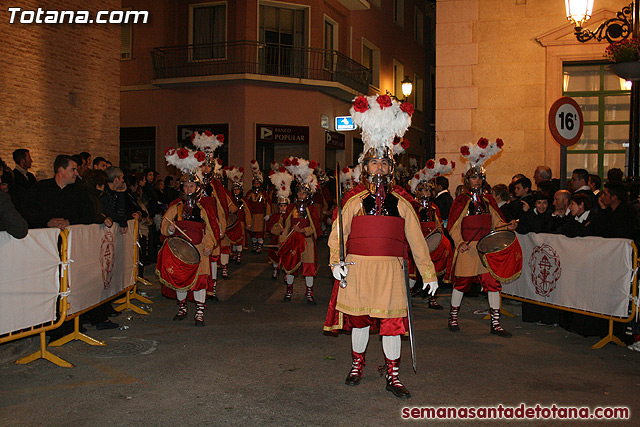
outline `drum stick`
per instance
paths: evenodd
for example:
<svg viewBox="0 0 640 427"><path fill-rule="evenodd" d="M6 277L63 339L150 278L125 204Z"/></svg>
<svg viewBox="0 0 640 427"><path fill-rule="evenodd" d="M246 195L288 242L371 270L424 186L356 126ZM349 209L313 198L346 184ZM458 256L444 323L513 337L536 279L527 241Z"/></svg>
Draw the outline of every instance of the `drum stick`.
<svg viewBox="0 0 640 427"><path fill-rule="evenodd" d="M500 226L495 227L494 230L498 230L499 229L505 228L511 225L511 222ZM516 222L520 220L515 220Z"/></svg>
<svg viewBox="0 0 640 427"><path fill-rule="evenodd" d="M168 221L179 231L192 243L193 243L193 240L178 226L173 221L168 218L164 218Z"/></svg>

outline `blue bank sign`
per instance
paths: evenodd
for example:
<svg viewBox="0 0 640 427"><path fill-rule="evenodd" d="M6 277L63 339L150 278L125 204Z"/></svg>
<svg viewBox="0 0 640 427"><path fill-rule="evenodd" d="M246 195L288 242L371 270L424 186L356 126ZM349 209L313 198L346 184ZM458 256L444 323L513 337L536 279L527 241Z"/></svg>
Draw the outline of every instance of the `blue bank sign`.
<svg viewBox="0 0 640 427"><path fill-rule="evenodd" d="M339 116L335 117L335 127L336 131L348 131L355 130L356 126L353 122L353 120L351 116Z"/></svg>

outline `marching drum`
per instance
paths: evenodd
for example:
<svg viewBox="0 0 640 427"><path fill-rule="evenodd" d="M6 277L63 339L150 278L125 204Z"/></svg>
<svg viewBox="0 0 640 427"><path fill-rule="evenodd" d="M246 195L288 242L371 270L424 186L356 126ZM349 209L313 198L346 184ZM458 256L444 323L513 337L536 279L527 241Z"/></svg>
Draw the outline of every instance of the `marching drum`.
<svg viewBox="0 0 640 427"><path fill-rule="evenodd" d="M477 251L482 263L489 271L495 279L501 282L507 282L515 280L520 276L522 269L522 250L516 236L515 232L508 230L494 231L482 238L477 244Z"/></svg>
<svg viewBox="0 0 640 427"><path fill-rule="evenodd" d="M450 241L441 233L437 231L434 231L425 238L428 247L430 252L430 256L435 268L437 276L438 275L444 274L446 270L453 253L452 250Z"/></svg>
<svg viewBox="0 0 640 427"><path fill-rule="evenodd" d="M238 220L238 216L234 213L229 213L227 221L227 225L226 228L228 230L234 227Z"/></svg>
<svg viewBox="0 0 640 427"><path fill-rule="evenodd" d="M182 238L178 237L173 237L166 240L163 245L158 254L158 258L156 272L163 283L173 289L189 289L194 285L197 279L197 274L200 262L200 255L197 249L193 244Z"/></svg>

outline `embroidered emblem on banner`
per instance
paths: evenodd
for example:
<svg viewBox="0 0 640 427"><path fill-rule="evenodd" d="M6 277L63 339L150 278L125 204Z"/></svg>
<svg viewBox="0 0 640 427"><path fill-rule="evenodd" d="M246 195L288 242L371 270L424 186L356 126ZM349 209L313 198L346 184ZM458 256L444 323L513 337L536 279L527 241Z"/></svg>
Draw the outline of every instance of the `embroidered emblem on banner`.
<svg viewBox="0 0 640 427"><path fill-rule="evenodd" d="M550 245L544 243L535 247L529 260L529 265L531 273L531 280L535 288L536 295L547 297L555 290L557 282L561 275L562 270L560 260L556 252Z"/></svg>
<svg viewBox="0 0 640 427"><path fill-rule="evenodd" d="M100 261L102 273L103 285L104 289L109 289L113 275L114 259L115 250L114 247L114 237L110 230L107 229L105 234L102 240L100 254Z"/></svg>

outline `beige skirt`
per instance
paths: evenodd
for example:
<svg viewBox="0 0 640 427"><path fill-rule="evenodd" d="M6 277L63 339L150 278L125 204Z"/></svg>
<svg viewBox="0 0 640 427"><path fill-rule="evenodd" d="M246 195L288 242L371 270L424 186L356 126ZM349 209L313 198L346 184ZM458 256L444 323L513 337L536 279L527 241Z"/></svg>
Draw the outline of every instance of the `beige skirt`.
<svg viewBox="0 0 640 427"><path fill-rule="evenodd" d="M348 266L347 287L339 289L336 302L336 309L343 313L356 316L367 315L377 318L397 318L407 316L407 309L406 288L404 274L402 267L402 257L347 255L346 262L355 262L355 265Z"/></svg>

